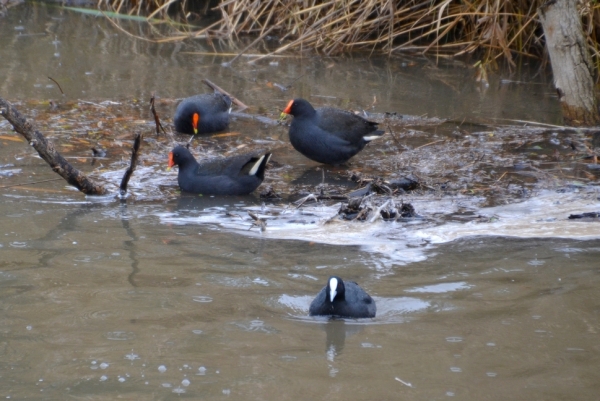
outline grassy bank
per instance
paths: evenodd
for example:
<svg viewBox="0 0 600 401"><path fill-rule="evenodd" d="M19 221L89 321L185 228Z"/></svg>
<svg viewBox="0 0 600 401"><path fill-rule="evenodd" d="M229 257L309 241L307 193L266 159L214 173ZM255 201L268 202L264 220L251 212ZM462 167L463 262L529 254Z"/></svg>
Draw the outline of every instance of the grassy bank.
<svg viewBox="0 0 600 401"><path fill-rule="evenodd" d="M100 0L98 6L103 9L122 13L137 14L179 22L194 22L205 26L197 29L177 29L171 39L205 36L222 39L234 39L243 35L266 36L267 32L281 41L274 52L279 53L289 50L313 50L325 55L333 55L352 50L366 50L381 53L414 52L445 57L453 57L475 53L479 59L489 62L501 59L511 63L515 56L520 55L540 58L544 53L544 42L541 28L537 15L537 8L547 0L404 0L215 0L203 2L194 2L190 0L154 0L148 1ZM599 60L598 41L599 16L600 3L589 1L583 1L579 8L594 58Z"/></svg>

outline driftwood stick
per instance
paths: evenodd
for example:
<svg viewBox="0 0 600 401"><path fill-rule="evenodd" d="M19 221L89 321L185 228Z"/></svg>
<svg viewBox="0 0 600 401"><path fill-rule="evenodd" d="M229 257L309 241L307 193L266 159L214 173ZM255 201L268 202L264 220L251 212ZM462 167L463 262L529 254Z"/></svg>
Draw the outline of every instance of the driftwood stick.
<svg viewBox="0 0 600 401"><path fill-rule="evenodd" d="M377 219L381 217L381 212L393 202L391 199L388 199L388 200L375 210L375 212L371 218L369 219L369 223L372 223L376 221Z"/></svg>
<svg viewBox="0 0 600 401"><path fill-rule="evenodd" d="M230 97L231 98L233 103L240 107L240 111L241 111L248 108L250 106L248 106L235 97L230 94L209 80L207 79L202 79L201 81L208 86L214 90L226 95Z"/></svg>
<svg viewBox="0 0 600 401"><path fill-rule="evenodd" d="M32 124L23 116L18 111L11 103L0 97L0 114L12 125L16 132L22 135L28 142L38 153L42 159L46 161L54 171L66 180L69 184L74 186L83 193L89 195L103 195L109 192L100 184L92 180L80 171L67 162L65 158L58 153L53 143L48 141L39 131L35 130Z"/></svg>
<svg viewBox="0 0 600 401"><path fill-rule="evenodd" d="M132 150L132 153L130 165L126 171L122 179L120 186L120 192L119 194L121 198L124 198L127 192L128 183L132 175L135 170L139 156L139 151L143 137L143 133L138 133L135 138Z"/></svg>

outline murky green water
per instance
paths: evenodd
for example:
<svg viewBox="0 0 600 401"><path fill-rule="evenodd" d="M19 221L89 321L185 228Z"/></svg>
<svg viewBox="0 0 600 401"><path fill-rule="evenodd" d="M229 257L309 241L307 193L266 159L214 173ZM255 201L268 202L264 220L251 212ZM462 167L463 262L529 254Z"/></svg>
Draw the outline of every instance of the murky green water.
<svg viewBox="0 0 600 401"><path fill-rule="evenodd" d="M262 205L257 196L198 204L183 200L107 202L93 201L55 181L0 189L0 397L15 399L177 399L329 399L334 400L421 399L595 399L600 391L597 369L600 360L599 333L600 229L585 229L587 241L568 239L581 233L573 226L565 226L563 238L462 237L444 233L455 241L432 246L431 241L404 241L397 233L411 230L409 225L395 224L394 235L369 236L369 246L361 246L356 232L348 230L346 247L342 228L336 229L336 246L323 243L328 232L310 233L316 217L298 211L298 241L289 232L261 234L243 218L235 229L205 216L243 207ZM181 54L179 45L158 45L133 41L104 21L29 4L14 9L0 23L0 76L0 95L15 100L58 98L55 86L45 78L49 75L61 82L67 98L91 101L148 96L153 90L165 97L181 97L205 90L195 78L207 75L257 105L275 109L291 96L268 88L266 81L286 83L307 72L292 93L297 96L336 94L339 105L368 106L377 94L376 109L457 118L475 115L554 122L557 108L546 85L492 86L485 95L476 92L462 72L420 66L418 72L393 60L368 60L361 57L325 60L280 59L277 65L241 65L233 70L220 66L222 59ZM331 273L359 282L377 300L378 314L374 320L327 322L306 317L309 303ZM31 157L25 143L0 139L0 165L15 172L0 176L0 186L55 178L41 160ZM0 136L12 136L2 119ZM200 49L202 43L184 44L183 49ZM295 155L279 155L292 161Z"/></svg>
<svg viewBox="0 0 600 401"><path fill-rule="evenodd" d="M165 205L40 204L33 198L3 197L3 209L11 214L2 218L0 293L2 316L1 394L6 397L59 399L69 396L108 399L116 397L166 399L180 394L195 398L309 399L314 398L386 399L399 397L437 399L454 395L463 399L518 399L529 397L548 399L593 399L600 388L595 368L599 362L598 331L599 241L482 239L460 240L425 252L426 261L398 265L357 246L334 246L302 241L267 240L239 235L214 226L161 224L155 214L162 213ZM358 281L375 297L379 316L368 322L320 322L306 317L309 301L332 272Z"/></svg>

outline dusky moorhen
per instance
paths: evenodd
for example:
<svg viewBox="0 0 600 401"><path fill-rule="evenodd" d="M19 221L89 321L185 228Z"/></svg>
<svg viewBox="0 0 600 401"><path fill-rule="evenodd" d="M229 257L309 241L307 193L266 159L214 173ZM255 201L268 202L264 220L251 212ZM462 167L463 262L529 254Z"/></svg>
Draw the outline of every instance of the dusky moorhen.
<svg viewBox="0 0 600 401"><path fill-rule="evenodd" d="M205 161L198 163L194 157L186 147L176 146L169 154L169 167L179 165L178 184L183 192L207 195L246 195L255 190L264 180L265 168L271 156L271 153L252 153Z"/></svg>
<svg viewBox="0 0 600 401"><path fill-rule="evenodd" d="M207 134L219 131L225 130L229 123L229 116L232 102L229 96L216 92L212 94L204 94L192 96L185 99L177 106L174 117L174 123L176 131L181 133L194 135L197 134Z"/></svg>
<svg viewBox="0 0 600 401"><path fill-rule="evenodd" d="M289 129L290 142L295 149L308 158L321 163L336 165L344 163L364 148L368 142L384 134L383 130L377 130L377 123L369 121L350 112L330 107L325 107L314 109L312 105L304 99L299 98L290 101L282 114L290 114L294 116Z"/></svg>

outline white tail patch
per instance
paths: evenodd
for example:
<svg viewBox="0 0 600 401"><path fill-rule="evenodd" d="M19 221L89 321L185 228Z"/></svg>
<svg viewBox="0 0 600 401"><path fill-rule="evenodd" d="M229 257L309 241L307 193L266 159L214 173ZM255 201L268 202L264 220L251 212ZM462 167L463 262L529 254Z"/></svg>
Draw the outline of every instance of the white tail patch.
<svg viewBox="0 0 600 401"><path fill-rule="evenodd" d="M329 282L330 292L330 302L333 302L334 299L337 294L337 292L338 280L335 278L331 278Z"/></svg>
<svg viewBox="0 0 600 401"><path fill-rule="evenodd" d="M265 157L265 155L264 155L259 158L259 159L254 165L251 169L248 175L252 175L250 176L256 175L257 172L261 164Z"/></svg>
<svg viewBox="0 0 600 401"><path fill-rule="evenodd" d="M383 135L372 135L370 136L364 136L363 139L368 142L375 139L379 138Z"/></svg>

